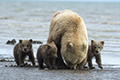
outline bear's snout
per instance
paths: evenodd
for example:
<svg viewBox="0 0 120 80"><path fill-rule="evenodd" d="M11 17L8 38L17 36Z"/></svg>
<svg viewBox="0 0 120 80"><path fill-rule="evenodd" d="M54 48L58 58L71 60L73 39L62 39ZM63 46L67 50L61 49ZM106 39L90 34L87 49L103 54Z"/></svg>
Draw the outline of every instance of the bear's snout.
<svg viewBox="0 0 120 80"><path fill-rule="evenodd" d="M97 54L99 51L96 51Z"/></svg>
<svg viewBox="0 0 120 80"><path fill-rule="evenodd" d="M24 47L24 51L27 51L26 47L25 49Z"/></svg>

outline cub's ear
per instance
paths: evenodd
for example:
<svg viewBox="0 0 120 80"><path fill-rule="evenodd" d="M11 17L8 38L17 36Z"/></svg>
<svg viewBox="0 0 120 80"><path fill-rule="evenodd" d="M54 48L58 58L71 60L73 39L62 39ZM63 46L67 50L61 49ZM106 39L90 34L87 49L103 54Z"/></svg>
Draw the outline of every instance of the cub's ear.
<svg viewBox="0 0 120 80"><path fill-rule="evenodd" d="M104 41L100 41L100 42L103 46L105 42Z"/></svg>
<svg viewBox="0 0 120 80"><path fill-rule="evenodd" d="M52 46L46 45L45 48L47 50L49 50L51 47Z"/></svg>
<svg viewBox="0 0 120 80"><path fill-rule="evenodd" d="M28 41L32 43L33 40L31 39Z"/></svg>
<svg viewBox="0 0 120 80"><path fill-rule="evenodd" d="M51 43L54 44L55 44L53 40Z"/></svg>
<svg viewBox="0 0 120 80"><path fill-rule="evenodd" d="M47 50L46 54L49 54L50 52L49 53L51 46L47 45L45 47L46 52Z"/></svg>
<svg viewBox="0 0 120 80"><path fill-rule="evenodd" d="M91 40L91 44L94 43L94 40Z"/></svg>
<svg viewBox="0 0 120 80"><path fill-rule="evenodd" d="M22 43L22 40L20 38L19 43Z"/></svg>
<svg viewBox="0 0 120 80"><path fill-rule="evenodd" d="M68 48L71 49L72 49L74 45L72 44L74 43L69 42L67 45Z"/></svg>

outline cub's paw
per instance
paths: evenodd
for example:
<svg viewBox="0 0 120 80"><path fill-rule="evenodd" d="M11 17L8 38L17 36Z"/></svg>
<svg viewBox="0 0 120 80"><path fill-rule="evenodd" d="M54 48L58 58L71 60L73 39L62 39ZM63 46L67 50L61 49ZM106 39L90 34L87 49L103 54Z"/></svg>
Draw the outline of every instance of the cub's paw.
<svg viewBox="0 0 120 80"><path fill-rule="evenodd" d="M53 69L52 66L49 66L48 69L51 70Z"/></svg>
<svg viewBox="0 0 120 80"><path fill-rule="evenodd" d="M23 67L24 67L24 64L23 63L18 66Z"/></svg>
<svg viewBox="0 0 120 80"><path fill-rule="evenodd" d="M95 67L90 67L90 69L95 69Z"/></svg>
<svg viewBox="0 0 120 80"><path fill-rule="evenodd" d="M99 68L103 69L102 65L101 67L100 65Z"/></svg>
<svg viewBox="0 0 120 80"><path fill-rule="evenodd" d="M53 69L58 69L57 66L53 66Z"/></svg>
<svg viewBox="0 0 120 80"><path fill-rule="evenodd" d="M49 68L47 69L52 70L54 68Z"/></svg>

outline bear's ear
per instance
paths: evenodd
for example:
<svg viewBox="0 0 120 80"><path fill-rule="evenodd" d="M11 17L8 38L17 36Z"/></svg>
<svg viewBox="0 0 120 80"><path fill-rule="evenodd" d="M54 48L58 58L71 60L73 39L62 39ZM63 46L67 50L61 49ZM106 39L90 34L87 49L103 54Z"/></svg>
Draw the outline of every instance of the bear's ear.
<svg viewBox="0 0 120 80"><path fill-rule="evenodd" d="M91 44L95 43L94 42L94 40L91 40Z"/></svg>
<svg viewBox="0 0 120 80"><path fill-rule="evenodd" d="M28 41L32 43L33 40L31 39Z"/></svg>
<svg viewBox="0 0 120 80"><path fill-rule="evenodd" d="M19 43L22 43L22 40L20 38Z"/></svg>
<svg viewBox="0 0 120 80"><path fill-rule="evenodd" d="M100 42L103 46L105 42L104 41L100 41Z"/></svg>
<svg viewBox="0 0 120 80"><path fill-rule="evenodd" d="M45 47L46 52L47 50L46 54L49 54L50 53L49 49L50 51L51 46L47 45Z"/></svg>
<svg viewBox="0 0 120 80"><path fill-rule="evenodd" d="M73 43L69 42L67 46L70 50L71 49L73 48Z"/></svg>
<svg viewBox="0 0 120 80"><path fill-rule="evenodd" d="M55 44L53 40L51 43L54 44Z"/></svg>
<svg viewBox="0 0 120 80"><path fill-rule="evenodd" d="M45 48L47 50L49 50L51 47L52 46L46 45Z"/></svg>

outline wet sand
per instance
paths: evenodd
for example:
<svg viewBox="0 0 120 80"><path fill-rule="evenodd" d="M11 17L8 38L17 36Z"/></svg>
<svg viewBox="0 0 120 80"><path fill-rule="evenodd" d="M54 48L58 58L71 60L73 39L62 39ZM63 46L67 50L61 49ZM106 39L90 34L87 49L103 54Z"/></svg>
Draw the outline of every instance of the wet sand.
<svg viewBox="0 0 120 80"><path fill-rule="evenodd" d="M116 80L120 79L120 68L112 68L112 67L108 65L108 67L105 67L106 65L103 66L104 69L100 70L102 69L86 70L49 70L45 69L43 70L39 70L38 67L10 67L11 65L15 65L17 64L13 61L14 62L0 62L0 80ZM7 67L4 66L7 65ZM97 67L96 65L95 67Z"/></svg>

